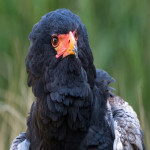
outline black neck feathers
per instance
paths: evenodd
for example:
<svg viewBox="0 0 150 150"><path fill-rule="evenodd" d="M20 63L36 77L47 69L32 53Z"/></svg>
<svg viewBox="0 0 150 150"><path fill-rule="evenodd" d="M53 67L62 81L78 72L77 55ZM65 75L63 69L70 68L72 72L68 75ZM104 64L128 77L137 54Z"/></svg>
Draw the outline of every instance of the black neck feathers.
<svg viewBox="0 0 150 150"><path fill-rule="evenodd" d="M76 150L80 143L85 136L88 131L90 125L92 106L93 97L90 85L89 86L86 73L81 66L80 61L72 58L66 58L63 63L60 63L53 68L52 65L46 67L44 76L42 78L42 84L37 84L43 86L43 90L44 96L37 98L32 107L30 115L28 119L28 136L31 141L35 144L32 144L33 148L37 147L36 146L36 141L40 141L41 145L51 147L51 146L56 148L60 143L60 145L64 142L66 143L67 149L71 146L72 147L71 143L74 143ZM36 139L32 137L36 135ZM39 86L36 87L40 90ZM47 141L51 141L48 144ZM57 143L56 145L53 143ZM52 148L48 148L51 150Z"/></svg>

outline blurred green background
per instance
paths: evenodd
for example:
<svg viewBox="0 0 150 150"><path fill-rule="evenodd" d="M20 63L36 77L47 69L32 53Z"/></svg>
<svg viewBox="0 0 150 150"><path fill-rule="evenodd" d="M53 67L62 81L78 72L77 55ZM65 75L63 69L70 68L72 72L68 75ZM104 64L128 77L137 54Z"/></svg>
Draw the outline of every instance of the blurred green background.
<svg viewBox="0 0 150 150"><path fill-rule="evenodd" d="M21 132L26 130L26 120L31 105L34 99L31 89L28 88L26 83L27 77L25 66L25 58L27 54L29 45L28 35L32 29L33 25L40 20L43 15L48 12L60 8L68 8L79 16L87 28L89 35L90 44L94 55L94 62L97 68L100 68L105 70L116 79L116 83L112 85L117 90L116 93L129 102L137 113L145 134L145 143L148 149L150 149L150 127L149 129L150 121L150 103L149 99L150 93L150 20L150 0L79 0L12 0L0 0L0 150L8 150L13 139Z"/></svg>

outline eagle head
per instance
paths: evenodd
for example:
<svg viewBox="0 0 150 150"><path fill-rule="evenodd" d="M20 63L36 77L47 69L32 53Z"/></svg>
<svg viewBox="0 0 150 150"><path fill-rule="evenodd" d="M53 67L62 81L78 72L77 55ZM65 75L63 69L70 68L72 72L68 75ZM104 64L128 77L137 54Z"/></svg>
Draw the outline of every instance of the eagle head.
<svg viewBox="0 0 150 150"><path fill-rule="evenodd" d="M76 74L80 74L82 69L85 70L88 82L92 88L94 84L93 82L95 77L96 72L93 63L93 58L91 50L89 45L88 36L85 26L81 23L80 18L69 10L65 9L58 9L44 15L40 21L34 25L32 31L29 35L30 42L31 42L28 54L26 58L26 67L28 75L28 85L31 86L36 97L39 97L43 95L42 93L46 92L44 85L48 80L53 80L57 77L59 81L64 80L64 76L68 75L62 73L65 69L67 73L69 69ZM53 73L44 73L49 71L47 70L53 70ZM47 76L51 76L51 78L47 79Z"/></svg>

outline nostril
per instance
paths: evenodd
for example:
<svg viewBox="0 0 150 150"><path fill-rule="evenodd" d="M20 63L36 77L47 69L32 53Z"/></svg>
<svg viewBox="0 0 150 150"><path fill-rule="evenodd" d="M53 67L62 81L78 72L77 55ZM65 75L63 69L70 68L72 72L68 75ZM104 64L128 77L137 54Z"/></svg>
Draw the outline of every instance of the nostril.
<svg viewBox="0 0 150 150"><path fill-rule="evenodd" d="M70 43L70 39L69 38L68 43Z"/></svg>

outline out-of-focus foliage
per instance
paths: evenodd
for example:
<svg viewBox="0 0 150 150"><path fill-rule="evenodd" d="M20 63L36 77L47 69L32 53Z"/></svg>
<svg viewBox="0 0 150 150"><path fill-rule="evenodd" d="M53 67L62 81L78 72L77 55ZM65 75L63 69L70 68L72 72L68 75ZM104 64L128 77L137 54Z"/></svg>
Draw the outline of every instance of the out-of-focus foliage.
<svg viewBox="0 0 150 150"><path fill-rule="evenodd" d="M138 114L145 134L145 140L147 147L150 149L149 141L150 137L149 127L150 123L150 103L149 99L150 83L150 28L150 1L148 0L103 0L81 0L83 1L75 0L62 0L4 0L0 0L0 149L5 150L9 149L12 139L22 131L25 131L26 127L25 123L31 104L34 99L31 89L27 88L26 81L27 76L25 69L25 58L28 51L29 44L28 35L31 30L33 25L40 20L41 16L50 11L60 8L68 8L79 16L87 28L89 35L89 40L94 56L94 60L96 67L106 70L109 74L115 78L117 82L112 86L116 88L118 94L130 103L134 108Z"/></svg>

